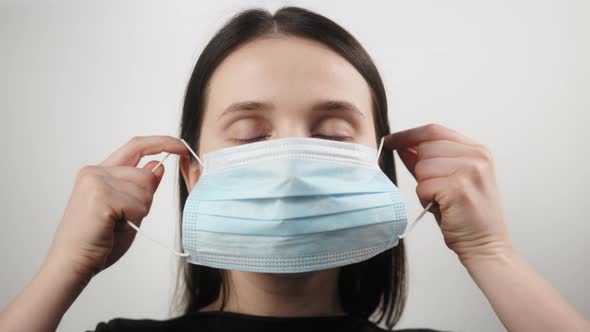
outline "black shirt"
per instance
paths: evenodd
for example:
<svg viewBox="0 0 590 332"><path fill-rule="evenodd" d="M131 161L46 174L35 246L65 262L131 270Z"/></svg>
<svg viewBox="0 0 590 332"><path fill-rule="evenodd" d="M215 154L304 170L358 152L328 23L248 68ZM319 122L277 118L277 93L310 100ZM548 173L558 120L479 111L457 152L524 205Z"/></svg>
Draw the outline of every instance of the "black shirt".
<svg viewBox="0 0 590 332"><path fill-rule="evenodd" d="M167 320L133 319L116 318L106 322L100 322L96 327L95 332L134 331L154 332L165 331L189 331L193 332L228 331L267 331L296 332L328 331L351 332L381 332L386 330L380 328L366 319L350 316L299 317L267 317L219 311L209 311L207 312L196 312ZM395 331L404 332L435 332L435 330L427 329L405 329Z"/></svg>

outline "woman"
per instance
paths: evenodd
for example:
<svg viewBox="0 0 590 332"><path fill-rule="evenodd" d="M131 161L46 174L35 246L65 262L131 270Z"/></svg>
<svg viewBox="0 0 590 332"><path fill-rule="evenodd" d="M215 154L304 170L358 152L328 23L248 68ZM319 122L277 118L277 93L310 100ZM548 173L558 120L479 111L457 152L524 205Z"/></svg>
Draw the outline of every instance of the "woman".
<svg viewBox="0 0 590 332"><path fill-rule="evenodd" d="M435 215L448 247L453 250L492 305L505 327L512 331L549 330L579 331L590 329L590 324L580 315L541 277L532 271L511 245L505 226L490 153L486 148L456 132L435 124L390 134L385 93L380 77L369 56L355 39L338 25L322 16L297 8L284 8L273 14L257 10L243 12L226 24L209 43L198 60L186 92L180 135L198 155L263 141L292 137L308 137L352 143L375 148L383 136L385 152L395 150L418 181L417 194L424 206L436 202L431 210ZM183 288L184 316L165 321L116 319L96 325L96 331L163 330L270 330L293 331L307 330L382 331L374 322L391 331L402 313L405 299L405 256L403 239L397 245L365 260L342 266L297 273L261 273L185 263ZM56 329L64 313L94 276L114 263L128 250L136 233L125 221L138 225L147 214L164 170L153 161L140 168L136 167L142 157L165 152L180 155L180 208L183 213L189 195L201 177L202 169L183 142L171 136L135 137L99 165L82 168L47 257L34 279L0 315L0 331L50 331ZM382 154L379 165L392 183L396 181L392 152Z"/></svg>

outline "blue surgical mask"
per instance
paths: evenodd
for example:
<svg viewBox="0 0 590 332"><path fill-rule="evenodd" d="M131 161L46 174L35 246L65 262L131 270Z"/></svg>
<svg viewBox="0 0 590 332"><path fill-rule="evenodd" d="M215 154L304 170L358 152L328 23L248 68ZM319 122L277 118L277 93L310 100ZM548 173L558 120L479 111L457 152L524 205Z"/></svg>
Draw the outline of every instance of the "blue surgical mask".
<svg viewBox="0 0 590 332"><path fill-rule="evenodd" d="M181 140L201 165L201 175L186 201L183 212L182 237L183 253L178 252L146 234L132 223L127 222L143 236L167 248L176 255L184 257L190 263L223 269L275 273L296 273L338 267L366 260L398 244L400 239L406 236L434 203L428 205L404 233L407 225L405 204L398 189L381 170L377 161L383 145L383 139L378 150L363 145L312 138L283 138L222 149L204 155L202 161L185 141ZM166 159L167 155L153 171Z"/></svg>
<svg viewBox="0 0 590 332"><path fill-rule="evenodd" d="M407 224L405 205L398 189L381 170L377 162L377 150L364 145L311 138L284 138L242 145L219 150L203 155L203 169L199 179L186 201L183 213L182 243L188 262L222 269L278 273L302 272L337 267L366 260L396 245Z"/></svg>

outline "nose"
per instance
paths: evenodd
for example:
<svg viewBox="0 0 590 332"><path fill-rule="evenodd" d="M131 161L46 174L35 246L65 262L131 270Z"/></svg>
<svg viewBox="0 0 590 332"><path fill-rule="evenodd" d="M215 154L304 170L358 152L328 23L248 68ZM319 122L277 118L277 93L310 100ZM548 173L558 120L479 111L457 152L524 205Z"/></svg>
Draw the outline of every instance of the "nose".
<svg viewBox="0 0 590 332"><path fill-rule="evenodd" d="M275 123L275 138L300 137L309 137L311 131L305 119L298 117L284 117L276 121L279 123Z"/></svg>

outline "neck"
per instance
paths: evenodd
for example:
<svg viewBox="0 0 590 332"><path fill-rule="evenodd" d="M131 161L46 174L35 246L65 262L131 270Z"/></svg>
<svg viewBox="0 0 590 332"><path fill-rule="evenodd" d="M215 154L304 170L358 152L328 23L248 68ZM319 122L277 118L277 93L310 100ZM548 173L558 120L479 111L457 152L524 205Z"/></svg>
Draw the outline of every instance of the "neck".
<svg viewBox="0 0 590 332"><path fill-rule="evenodd" d="M340 302L338 292L338 276L339 268L320 271L290 274L280 274L258 273L238 271L229 271L226 275L228 279L229 290L223 310L226 311L259 316L280 317L319 316L344 315ZM200 311L220 310L224 289L215 302Z"/></svg>

